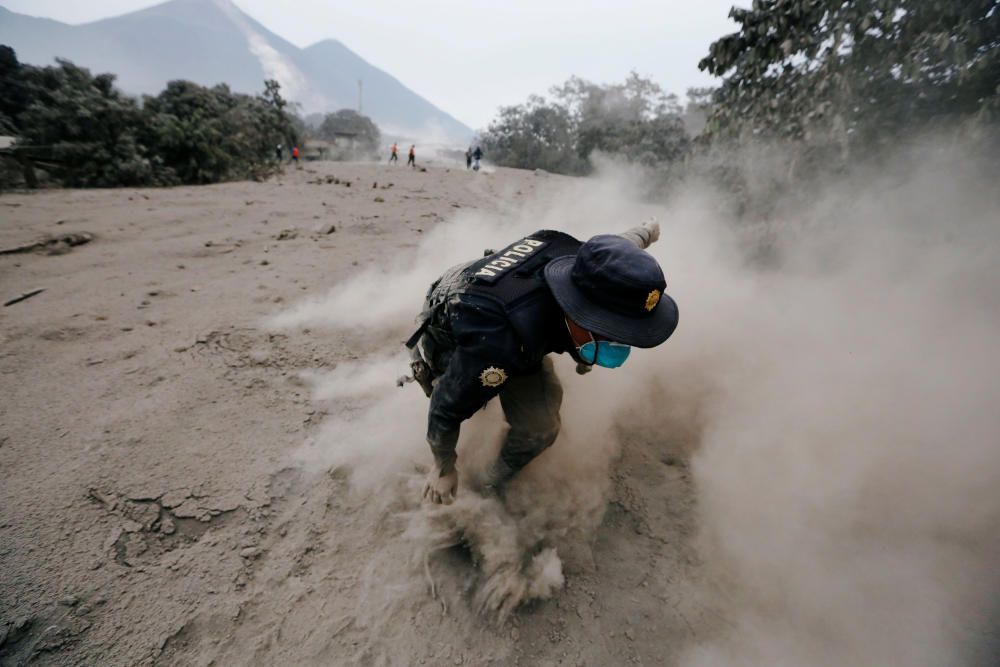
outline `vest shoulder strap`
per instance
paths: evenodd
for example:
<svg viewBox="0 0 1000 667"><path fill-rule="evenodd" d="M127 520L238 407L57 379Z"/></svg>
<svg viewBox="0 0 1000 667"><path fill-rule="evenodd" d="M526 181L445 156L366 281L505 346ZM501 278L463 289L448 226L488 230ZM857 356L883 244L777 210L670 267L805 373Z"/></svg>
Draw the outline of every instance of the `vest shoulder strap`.
<svg viewBox="0 0 1000 667"><path fill-rule="evenodd" d="M542 287L541 272L548 263L557 257L575 255L582 243L568 234L552 230L540 230L520 240L469 265L465 270L469 283L466 291L490 298L508 308L528 294Z"/></svg>

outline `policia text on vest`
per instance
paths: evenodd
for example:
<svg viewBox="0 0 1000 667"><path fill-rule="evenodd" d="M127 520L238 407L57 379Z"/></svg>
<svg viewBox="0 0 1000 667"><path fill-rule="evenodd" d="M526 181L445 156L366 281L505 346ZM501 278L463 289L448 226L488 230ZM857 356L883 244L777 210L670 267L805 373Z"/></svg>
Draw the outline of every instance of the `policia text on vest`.
<svg viewBox="0 0 1000 667"><path fill-rule="evenodd" d="M534 239L528 237L507 247L503 250L492 255L492 259L473 274L483 282L495 282L507 269L518 264L523 260L531 256L546 246L547 242Z"/></svg>

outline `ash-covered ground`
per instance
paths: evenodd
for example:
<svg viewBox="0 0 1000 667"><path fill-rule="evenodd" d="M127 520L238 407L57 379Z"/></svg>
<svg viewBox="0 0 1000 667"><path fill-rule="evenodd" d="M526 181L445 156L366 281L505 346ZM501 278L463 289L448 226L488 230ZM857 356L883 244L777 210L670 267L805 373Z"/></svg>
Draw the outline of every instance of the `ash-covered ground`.
<svg viewBox="0 0 1000 667"><path fill-rule="evenodd" d="M0 255L0 294L6 302L41 287L44 291L0 310L0 660L3 664L590 665L895 665L988 664L995 657L1000 458L996 452L1000 322L995 187L944 152L883 186L818 191L809 208L766 229L773 261L762 267L748 262L746 248L762 241L758 228L733 224L713 192L693 186L664 204L645 203L632 175L611 169L591 180L504 169L476 174L438 164L422 172L371 164L313 164L266 182L156 190L58 191L0 196L0 249L27 245L46 234L93 233L84 245L45 243L32 251ZM416 385L394 386L407 367L399 354L427 286L444 268L539 228L559 228L579 236L623 230L650 215L659 217L664 235L654 248L682 314L678 332L660 348L635 352L624 368L577 377L568 363L556 363L565 387L562 435L515 483L505 505L464 492L453 507L431 510L419 503L422 472L431 459L423 440L426 400ZM497 446L503 418L492 405L464 428L461 455L470 474Z"/></svg>

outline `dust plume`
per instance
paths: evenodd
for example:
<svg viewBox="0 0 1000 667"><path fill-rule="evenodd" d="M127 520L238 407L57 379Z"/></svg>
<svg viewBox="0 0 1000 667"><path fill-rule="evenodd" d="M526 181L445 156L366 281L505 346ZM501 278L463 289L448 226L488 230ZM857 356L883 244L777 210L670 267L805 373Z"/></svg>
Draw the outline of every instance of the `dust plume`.
<svg viewBox="0 0 1000 667"><path fill-rule="evenodd" d="M667 439L681 433L692 456L701 533L696 541L709 579L704 592L723 617L710 640L688 649L684 665L986 664L997 621L987 615L999 599L1000 523L1000 382L1000 271L998 265L1000 194L966 147L926 144L901 157L890 170L824 184L762 225L748 226L728 216L724 193L692 182L663 205L643 201L637 174L605 164L596 178L554 182L537 198L505 215L460 216L433 229L405 265L363 275L277 318L276 325L330 327L385 342L385 354L312 377L317 394L330 401L329 418L301 456L313 466L349 469L357 492L380 498L380 516L395 526L374 563L371 602L377 598L377 580L400 560L411 563L407 582L424 595L460 570L434 571L435 554L462 542L476 564L474 601L500 618L522 601L554 595L565 575L588 568L589 545L600 525L623 430L640 429ZM406 369L397 344L419 310L426 286L447 267L540 228L559 228L580 237L623 230L651 215L661 219L663 238L649 250L661 262L682 315L678 331L660 349L635 351L625 368L577 377L565 359L556 362L564 386L563 429L556 443L517 477L504 505L463 490L456 504L428 512L418 508L421 468L431 461L423 439L427 402L417 387L395 388L394 379ZM464 425L459 448L463 483L470 483L497 452L503 418L494 402ZM763 244L769 248L766 266L749 260ZM382 592L383 604L403 604L398 596ZM387 296L382 287L388 282L401 287Z"/></svg>
<svg viewBox="0 0 1000 667"><path fill-rule="evenodd" d="M707 389L698 416L703 435L693 462L701 521L700 549L716 582L716 594L730 623L714 641L690 650L685 665L926 665L987 663L991 606L998 602L1000 443L1000 347L1000 271L998 257L1000 199L988 170L981 169L968 146L946 148L930 143L900 157L884 172L815 189L809 205L782 222L783 233L771 239L778 259L767 269L753 270L724 252L747 237L703 217L697 194L682 204L672 239L688 246L681 262L671 264L684 317L662 372L699 378Z"/></svg>
<svg viewBox="0 0 1000 667"><path fill-rule="evenodd" d="M429 232L413 256L397 266L368 271L317 299L305 301L271 320L272 327L306 326L352 333L368 341L384 340L384 352L352 363L343 363L331 372L304 376L314 388L314 399L329 406L327 419L298 455L299 461L316 470L331 468L348 470L356 492L370 496L381 513L379 521L398 521L398 541L381 553L393 553L392 562L411 562L410 578L440 551L457 546L467 547L478 572L476 603L483 613L500 621L523 601L548 597L563 584L563 565L570 569L593 567L588 546L603 516L611 463L618 449L614 416L627 402L629 378L598 370L592 376L607 374L600 386L609 396L599 402L586 398L594 384L576 376L571 364L562 359L558 371L564 383L563 430L554 445L527 468L511 486L505 502L482 498L474 492L498 453L503 431L503 417L495 401L463 425L459 448L462 491L454 504L431 511L414 511L430 456L425 440L427 400L416 385L397 388L394 380L409 369L399 343L412 329L428 285L449 266L482 255L483 249L502 247L512 239L544 227L559 228L585 238L600 232L622 231L648 217L653 207L634 204L623 210L622 195L628 184L610 178L584 190L572 184L569 192L553 191L560 204L540 199L516 216L461 215ZM428 572L429 586L436 589L435 576ZM372 575L385 580L385 571Z"/></svg>
<svg viewBox="0 0 1000 667"><path fill-rule="evenodd" d="M250 51L257 59L266 78L277 80L285 90L288 97L311 107L316 106L322 107L324 100L310 89L305 76L292 60L272 47L242 12L228 0L214 0L217 6L239 29L244 35Z"/></svg>
<svg viewBox="0 0 1000 667"><path fill-rule="evenodd" d="M424 296L431 282L439 276L445 268L481 254L485 244L497 241L491 232L494 227L504 228L494 220L474 214L461 214L451 221L428 230L412 258L401 255L398 265L368 269L345 284L335 286L325 295L303 301L288 311L276 315L269 324L273 327L317 326L331 330L388 332L406 329L419 313Z"/></svg>

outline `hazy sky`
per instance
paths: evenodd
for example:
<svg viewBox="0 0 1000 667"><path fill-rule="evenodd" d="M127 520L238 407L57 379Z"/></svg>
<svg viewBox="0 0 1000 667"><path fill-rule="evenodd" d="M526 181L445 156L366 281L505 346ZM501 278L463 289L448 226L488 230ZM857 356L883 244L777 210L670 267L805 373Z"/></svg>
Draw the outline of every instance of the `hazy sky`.
<svg viewBox="0 0 1000 667"><path fill-rule="evenodd" d="M621 81L632 68L682 97L687 87L711 84L712 79L696 68L713 40L736 29L727 17L731 5L747 6L750 0L437 0L433 3L401 0L234 0L236 5L278 35L301 47L326 38L334 38L473 128L485 127L500 105L520 103L531 93L544 93L573 74L599 82ZM1 5L18 12L76 24L159 4L157 0L0 0Z"/></svg>

